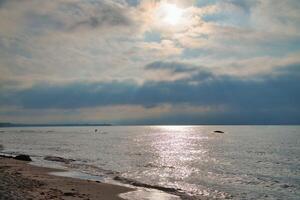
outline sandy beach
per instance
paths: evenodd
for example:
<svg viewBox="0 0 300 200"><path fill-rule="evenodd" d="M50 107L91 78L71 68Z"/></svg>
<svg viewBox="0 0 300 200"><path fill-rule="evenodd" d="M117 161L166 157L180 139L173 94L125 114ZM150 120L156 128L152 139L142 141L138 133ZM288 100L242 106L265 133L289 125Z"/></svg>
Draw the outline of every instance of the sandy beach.
<svg viewBox="0 0 300 200"><path fill-rule="evenodd" d="M130 188L93 181L50 175L49 173L59 171L57 170L29 165L28 162L16 160L11 158L0 157L0 199L3 200L12 199L16 200L21 199L39 199L44 200L53 199L66 200L70 199L93 200L119 200L123 199L117 195L133 190Z"/></svg>

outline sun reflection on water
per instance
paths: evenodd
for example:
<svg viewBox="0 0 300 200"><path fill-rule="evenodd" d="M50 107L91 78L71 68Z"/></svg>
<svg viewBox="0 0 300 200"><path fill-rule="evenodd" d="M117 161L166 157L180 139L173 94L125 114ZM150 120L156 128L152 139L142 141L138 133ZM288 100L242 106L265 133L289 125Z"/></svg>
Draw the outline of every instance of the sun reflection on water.
<svg viewBox="0 0 300 200"><path fill-rule="evenodd" d="M157 154L157 158L156 163L159 167L164 169L162 173L161 172L161 177L171 177L179 180L185 177L189 177L192 173L196 173L194 169L189 167L187 163L200 158L206 154L207 150L203 148L198 148L200 147L199 142L206 138L200 134L202 132L195 132L194 126L159 126L154 129L159 133L155 139L152 144L153 149L155 149ZM199 131L199 126L197 130Z"/></svg>

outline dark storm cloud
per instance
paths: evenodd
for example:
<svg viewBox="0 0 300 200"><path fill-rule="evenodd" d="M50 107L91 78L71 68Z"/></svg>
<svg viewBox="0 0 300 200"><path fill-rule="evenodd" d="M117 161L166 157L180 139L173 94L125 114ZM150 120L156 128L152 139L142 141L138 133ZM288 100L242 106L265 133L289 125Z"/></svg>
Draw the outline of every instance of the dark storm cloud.
<svg viewBox="0 0 300 200"><path fill-rule="evenodd" d="M145 67L146 70L164 70L169 71L173 73L177 73L190 72L196 71L196 66L190 65L184 64L186 63L172 62L168 62L156 61L151 63L150 63L147 65Z"/></svg>
<svg viewBox="0 0 300 200"><path fill-rule="evenodd" d="M114 105L140 105L146 107L151 107L163 104L186 104L196 106L225 106L229 108L225 113L221 113L217 116L213 116L208 113L206 116L196 116L196 119L201 119L208 123L217 120L218 123L237 120L239 117L241 123L252 122L276 122L282 120L285 122L299 123L300 118L300 64L296 64L277 69L273 76L262 76L245 80L240 78L227 76L214 76L200 73L189 78L175 81L151 82L147 82L142 85L131 82L89 83L77 83L66 85L37 85L22 91L1 93L1 101L2 106L9 104L21 106L24 108L37 109L46 109L50 108L67 109ZM170 119L179 120L180 116L169 116ZM188 119L184 113L181 118Z"/></svg>
<svg viewBox="0 0 300 200"><path fill-rule="evenodd" d="M92 107L100 105L104 106L105 105L128 104L133 101L132 97L134 96L134 88L137 87L135 84L127 82L112 82L110 83L76 83L65 85L50 85L44 84L33 86L32 88L20 91L13 94L4 94L0 100L1 103L5 100L12 101L16 104L21 105L25 108L39 108L43 109L50 108L71 108Z"/></svg>

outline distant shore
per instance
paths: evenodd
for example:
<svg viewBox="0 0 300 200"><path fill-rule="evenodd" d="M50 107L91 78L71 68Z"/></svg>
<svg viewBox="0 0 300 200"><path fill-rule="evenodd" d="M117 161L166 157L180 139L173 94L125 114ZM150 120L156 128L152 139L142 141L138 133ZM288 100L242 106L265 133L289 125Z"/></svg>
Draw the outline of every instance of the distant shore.
<svg viewBox="0 0 300 200"><path fill-rule="evenodd" d="M55 199L96 200L100 199L111 200L123 200L117 195L124 193L134 190L133 189L121 186L102 183L95 181L84 180L66 177L51 175L48 173L52 172L61 171L48 168L33 166L28 164L28 162L16 160L11 158L0 157L0 199L29 199Z"/></svg>
<svg viewBox="0 0 300 200"><path fill-rule="evenodd" d="M112 124L104 123L72 123L54 124L32 124L14 123L1 123L0 121L0 128L3 127L3 128L8 127L69 127L87 126L112 126Z"/></svg>

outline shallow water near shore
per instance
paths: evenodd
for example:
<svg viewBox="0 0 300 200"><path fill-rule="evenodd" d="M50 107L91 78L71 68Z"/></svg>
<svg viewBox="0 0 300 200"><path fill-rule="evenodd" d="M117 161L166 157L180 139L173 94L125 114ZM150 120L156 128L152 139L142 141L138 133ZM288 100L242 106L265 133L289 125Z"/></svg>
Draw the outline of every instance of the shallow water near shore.
<svg viewBox="0 0 300 200"><path fill-rule="evenodd" d="M3 147L2 152L14 154L25 153L32 156L35 163L39 165L56 167L61 166L77 173L68 175L75 177L88 174L92 177L101 177L105 180L112 180L116 177L120 177L123 182L135 185L141 185L159 188L173 194L181 194L187 196L223 199L299 199L300 193L300 126L114 126L110 127L48 127L0 128L0 143ZM69 163L44 161L44 156L56 156L75 160ZM164 198L164 193L148 193L146 188L138 194L143 194L146 199L157 199L156 195L160 195L160 199ZM131 192L127 198L132 199L135 194ZM225 133L215 133L216 129ZM148 198L149 194L155 196Z"/></svg>

